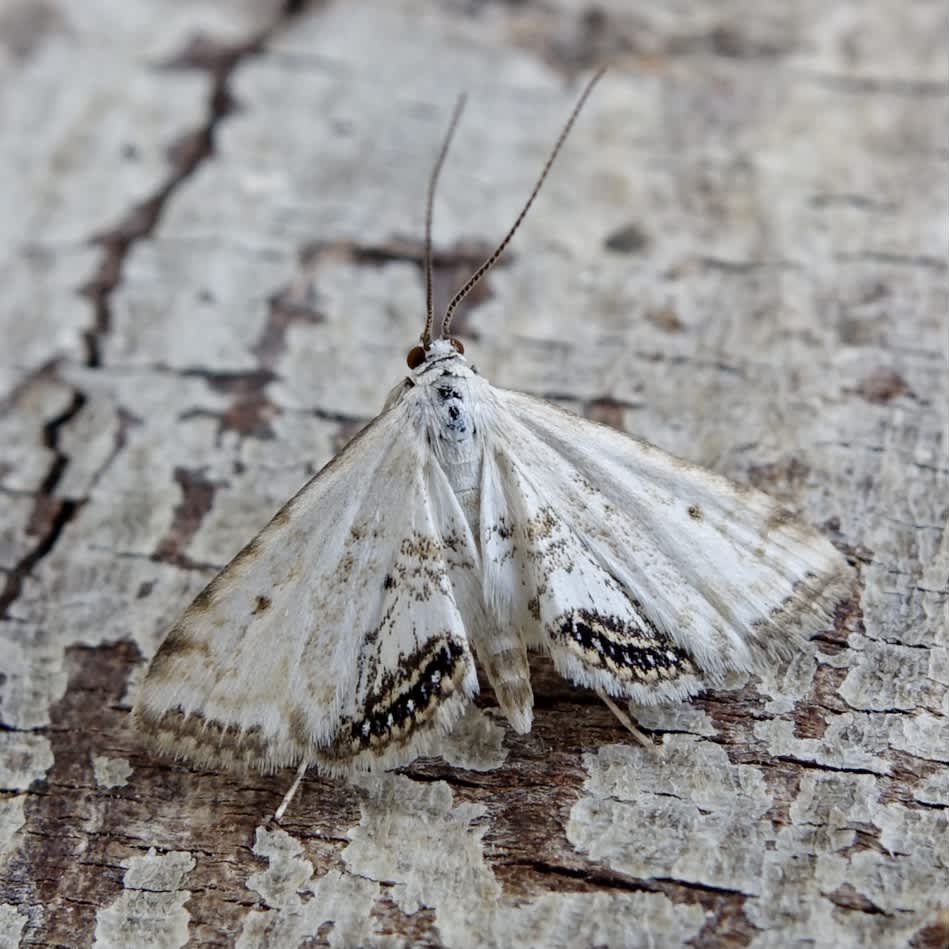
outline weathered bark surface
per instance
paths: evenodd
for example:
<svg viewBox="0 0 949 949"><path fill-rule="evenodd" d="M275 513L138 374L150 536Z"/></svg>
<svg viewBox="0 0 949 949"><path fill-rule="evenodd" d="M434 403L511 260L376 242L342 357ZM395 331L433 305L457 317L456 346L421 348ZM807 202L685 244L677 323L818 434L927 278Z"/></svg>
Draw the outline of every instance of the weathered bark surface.
<svg viewBox="0 0 949 949"><path fill-rule="evenodd" d="M0 434L0 946L363 945L536 946L943 946L949 934L949 452L947 436L948 11L940 0L652 5L395 1L307 4L230 0L10 0L0 7L0 266L3 277ZM418 251L425 180L455 94L468 90L470 105L444 176L436 217L439 293L444 297L510 223L590 66L611 65L513 250L460 321L470 354L491 381L547 396L781 497L846 551L859 570L860 590L836 624L776 675L643 719L663 739L663 758L631 745L605 706L537 664L535 730L523 739L504 729L485 702L444 755L356 788L309 776L280 830L265 824L292 775L240 780L172 765L146 754L127 726L130 693L168 622L292 491L379 408L421 326Z"/></svg>

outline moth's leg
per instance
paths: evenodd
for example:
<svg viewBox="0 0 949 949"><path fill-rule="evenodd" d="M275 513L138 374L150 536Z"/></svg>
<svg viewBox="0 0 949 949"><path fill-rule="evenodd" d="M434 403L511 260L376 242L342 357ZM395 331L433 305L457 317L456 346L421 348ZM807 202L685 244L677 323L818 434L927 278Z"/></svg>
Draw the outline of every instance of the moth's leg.
<svg viewBox="0 0 949 949"><path fill-rule="evenodd" d="M308 767L308 762L305 760L300 763L295 779L275 812L273 818L274 822L279 824L287 808L296 794Z"/></svg>
<svg viewBox="0 0 949 949"><path fill-rule="evenodd" d="M601 699L640 744L655 753L659 750L658 746L637 728L636 724L632 718L622 709L604 692L598 689L597 693Z"/></svg>

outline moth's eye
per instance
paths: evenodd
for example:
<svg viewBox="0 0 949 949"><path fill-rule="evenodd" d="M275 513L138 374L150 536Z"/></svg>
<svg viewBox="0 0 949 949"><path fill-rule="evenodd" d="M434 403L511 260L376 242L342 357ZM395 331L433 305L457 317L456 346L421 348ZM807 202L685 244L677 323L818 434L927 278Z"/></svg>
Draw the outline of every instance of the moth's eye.
<svg viewBox="0 0 949 949"><path fill-rule="evenodd" d="M414 369L421 365L425 359L425 349L421 346L417 346L410 350L406 358L407 364L410 369Z"/></svg>
<svg viewBox="0 0 949 949"><path fill-rule="evenodd" d="M453 337L450 339L450 343L454 350L460 354L464 354L464 347L461 341Z"/></svg>

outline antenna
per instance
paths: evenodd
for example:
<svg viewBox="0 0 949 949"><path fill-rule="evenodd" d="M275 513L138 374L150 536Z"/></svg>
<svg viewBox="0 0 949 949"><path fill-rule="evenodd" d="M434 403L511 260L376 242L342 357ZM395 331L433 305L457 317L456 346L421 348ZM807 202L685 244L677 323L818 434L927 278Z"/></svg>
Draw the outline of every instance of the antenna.
<svg viewBox="0 0 949 949"><path fill-rule="evenodd" d="M434 317L433 308L433 269L432 228L434 197L439 176L455 131L466 103L466 95L462 94L457 100L450 123L429 180L426 211L425 244L425 270L427 317L421 341L423 347L427 348L430 343Z"/></svg>
<svg viewBox="0 0 949 949"><path fill-rule="evenodd" d="M441 328L441 337L449 338L451 320L457 307L496 262L504 251L527 214L574 123L592 90L606 70L601 66L588 82L557 140L527 201L506 235L494 251L481 265L455 295L449 304ZM426 335L422 338L427 340L431 327L431 311L426 328Z"/></svg>

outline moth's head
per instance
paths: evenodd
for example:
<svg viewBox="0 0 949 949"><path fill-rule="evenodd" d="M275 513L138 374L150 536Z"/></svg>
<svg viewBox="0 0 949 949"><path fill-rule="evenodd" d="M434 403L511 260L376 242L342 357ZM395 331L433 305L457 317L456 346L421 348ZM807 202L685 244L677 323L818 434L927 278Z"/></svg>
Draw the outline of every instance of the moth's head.
<svg viewBox="0 0 949 949"><path fill-rule="evenodd" d="M442 376L471 377L478 374L475 366L469 365L463 354L463 345L455 338L442 338L430 341L427 346L421 344L413 348L407 356L407 363L412 372L399 382L389 394L384 406L386 410L397 403L410 391L419 386L423 387L430 384Z"/></svg>
<svg viewBox="0 0 949 949"><path fill-rule="evenodd" d="M461 356L464 352L464 346L458 338L450 337L430 341L427 345L422 342L410 350L406 358L407 365L410 369L423 371L436 361L441 361L448 357L454 357Z"/></svg>

